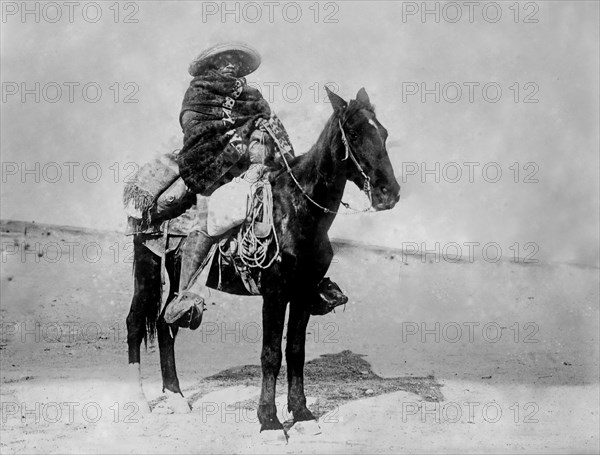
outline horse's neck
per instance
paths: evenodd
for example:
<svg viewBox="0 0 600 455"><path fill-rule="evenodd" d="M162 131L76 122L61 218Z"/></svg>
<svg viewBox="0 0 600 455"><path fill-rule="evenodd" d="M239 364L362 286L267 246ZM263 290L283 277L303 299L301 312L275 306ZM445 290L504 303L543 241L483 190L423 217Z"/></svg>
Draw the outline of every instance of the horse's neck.
<svg viewBox="0 0 600 455"><path fill-rule="evenodd" d="M336 157L343 155L343 146L340 140L337 116L332 116L329 120L316 143L299 163L298 169L294 171L300 183L305 190L307 195L315 202L333 212L338 210L343 194L346 182L345 162ZM312 205L311 209L315 209L325 214L325 212L310 201L308 205Z"/></svg>

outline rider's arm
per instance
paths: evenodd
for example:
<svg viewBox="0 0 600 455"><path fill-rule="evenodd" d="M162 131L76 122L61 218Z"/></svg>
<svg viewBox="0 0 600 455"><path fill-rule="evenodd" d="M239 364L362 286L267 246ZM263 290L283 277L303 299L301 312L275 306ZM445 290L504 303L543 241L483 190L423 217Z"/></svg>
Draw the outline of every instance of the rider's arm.
<svg viewBox="0 0 600 455"><path fill-rule="evenodd" d="M249 146L251 162L263 164L273 167L282 167L286 165L283 162L282 153L285 153L285 158L289 163L295 156L287 149L281 150L277 142L284 147L287 147L284 142L274 140L267 131L269 127L269 122L264 119L259 119L256 123L257 128L253 132L250 139L250 146Z"/></svg>

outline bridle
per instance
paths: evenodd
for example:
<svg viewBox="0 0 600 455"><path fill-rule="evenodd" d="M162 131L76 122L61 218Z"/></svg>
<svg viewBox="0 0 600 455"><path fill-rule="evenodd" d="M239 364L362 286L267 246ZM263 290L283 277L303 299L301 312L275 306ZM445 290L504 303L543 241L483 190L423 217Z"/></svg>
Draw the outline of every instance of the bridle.
<svg viewBox="0 0 600 455"><path fill-rule="evenodd" d="M362 167L356 158L351 148L342 124L341 119L337 119L342 138L342 142L345 148L345 155L342 161L346 161L349 156L364 180L362 191L367 195L370 205L365 209L360 210L352 208L349 204L342 201L339 202L348 210L352 211L350 213L335 211L331 210L315 201L306 191L298 181L293 172L288 162L284 152L284 148L267 122L263 122L262 125L273 139L284 162L288 173L296 185L307 199L314 205L328 214L336 214L349 215L371 211L372 207L372 188L369 175L367 176ZM344 123L348 120L347 118Z"/></svg>
<svg viewBox="0 0 600 455"><path fill-rule="evenodd" d="M349 156L353 162L364 179L362 191L366 194L369 199L369 201L372 205L372 187L370 181L370 177L366 175L363 169L353 153L350 147L349 141L348 141L340 119L338 119L338 122L342 138L342 141L345 147L346 154L342 161L347 160Z"/></svg>

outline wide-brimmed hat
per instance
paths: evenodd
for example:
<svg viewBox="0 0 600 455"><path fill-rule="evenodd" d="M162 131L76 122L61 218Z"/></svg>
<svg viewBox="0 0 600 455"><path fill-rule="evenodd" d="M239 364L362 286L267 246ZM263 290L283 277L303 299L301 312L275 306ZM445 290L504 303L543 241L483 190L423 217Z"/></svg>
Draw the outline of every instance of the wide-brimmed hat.
<svg viewBox="0 0 600 455"><path fill-rule="evenodd" d="M237 76L241 77L251 73L257 69L261 63L261 58L259 53L253 48L243 43L237 42L229 42L215 45L202 52L190 65L188 70L190 74L195 77L199 75L214 63L215 58L226 53L236 56L241 64L241 67Z"/></svg>

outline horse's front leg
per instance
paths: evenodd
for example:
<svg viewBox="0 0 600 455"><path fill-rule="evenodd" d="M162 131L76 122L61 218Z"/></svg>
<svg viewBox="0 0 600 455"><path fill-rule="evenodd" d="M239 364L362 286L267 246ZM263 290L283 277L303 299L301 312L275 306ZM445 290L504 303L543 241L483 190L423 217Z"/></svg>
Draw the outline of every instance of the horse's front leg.
<svg viewBox="0 0 600 455"><path fill-rule="evenodd" d="M304 392L304 372L306 329L310 316L309 311L302 306L302 302L296 300L291 302L287 336L286 353L288 380L288 410L293 413L294 422L309 420L314 420L314 417L306 406L306 398Z"/></svg>
<svg viewBox="0 0 600 455"><path fill-rule="evenodd" d="M306 406L306 398L304 390L304 373L306 330L310 317L310 313L304 300L294 299L290 305L290 315L288 321L288 328L286 350L287 369L288 379L288 411L293 412L294 425L291 429L301 434L308 434L312 435L320 433L320 429L313 414Z"/></svg>
<svg viewBox="0 0 600 455"><path fill-rule="evenodd" d="M263 341L261 357L262 375L262 387L258 411L258 418L261 425L261 432L268 430L283 430L283 426L277 416L277 411L275 401L276 383L282 361L282 353L281 346L286 306L286 302L281 297L267 294L264 298L262 314L263 324Z"/></svg>

